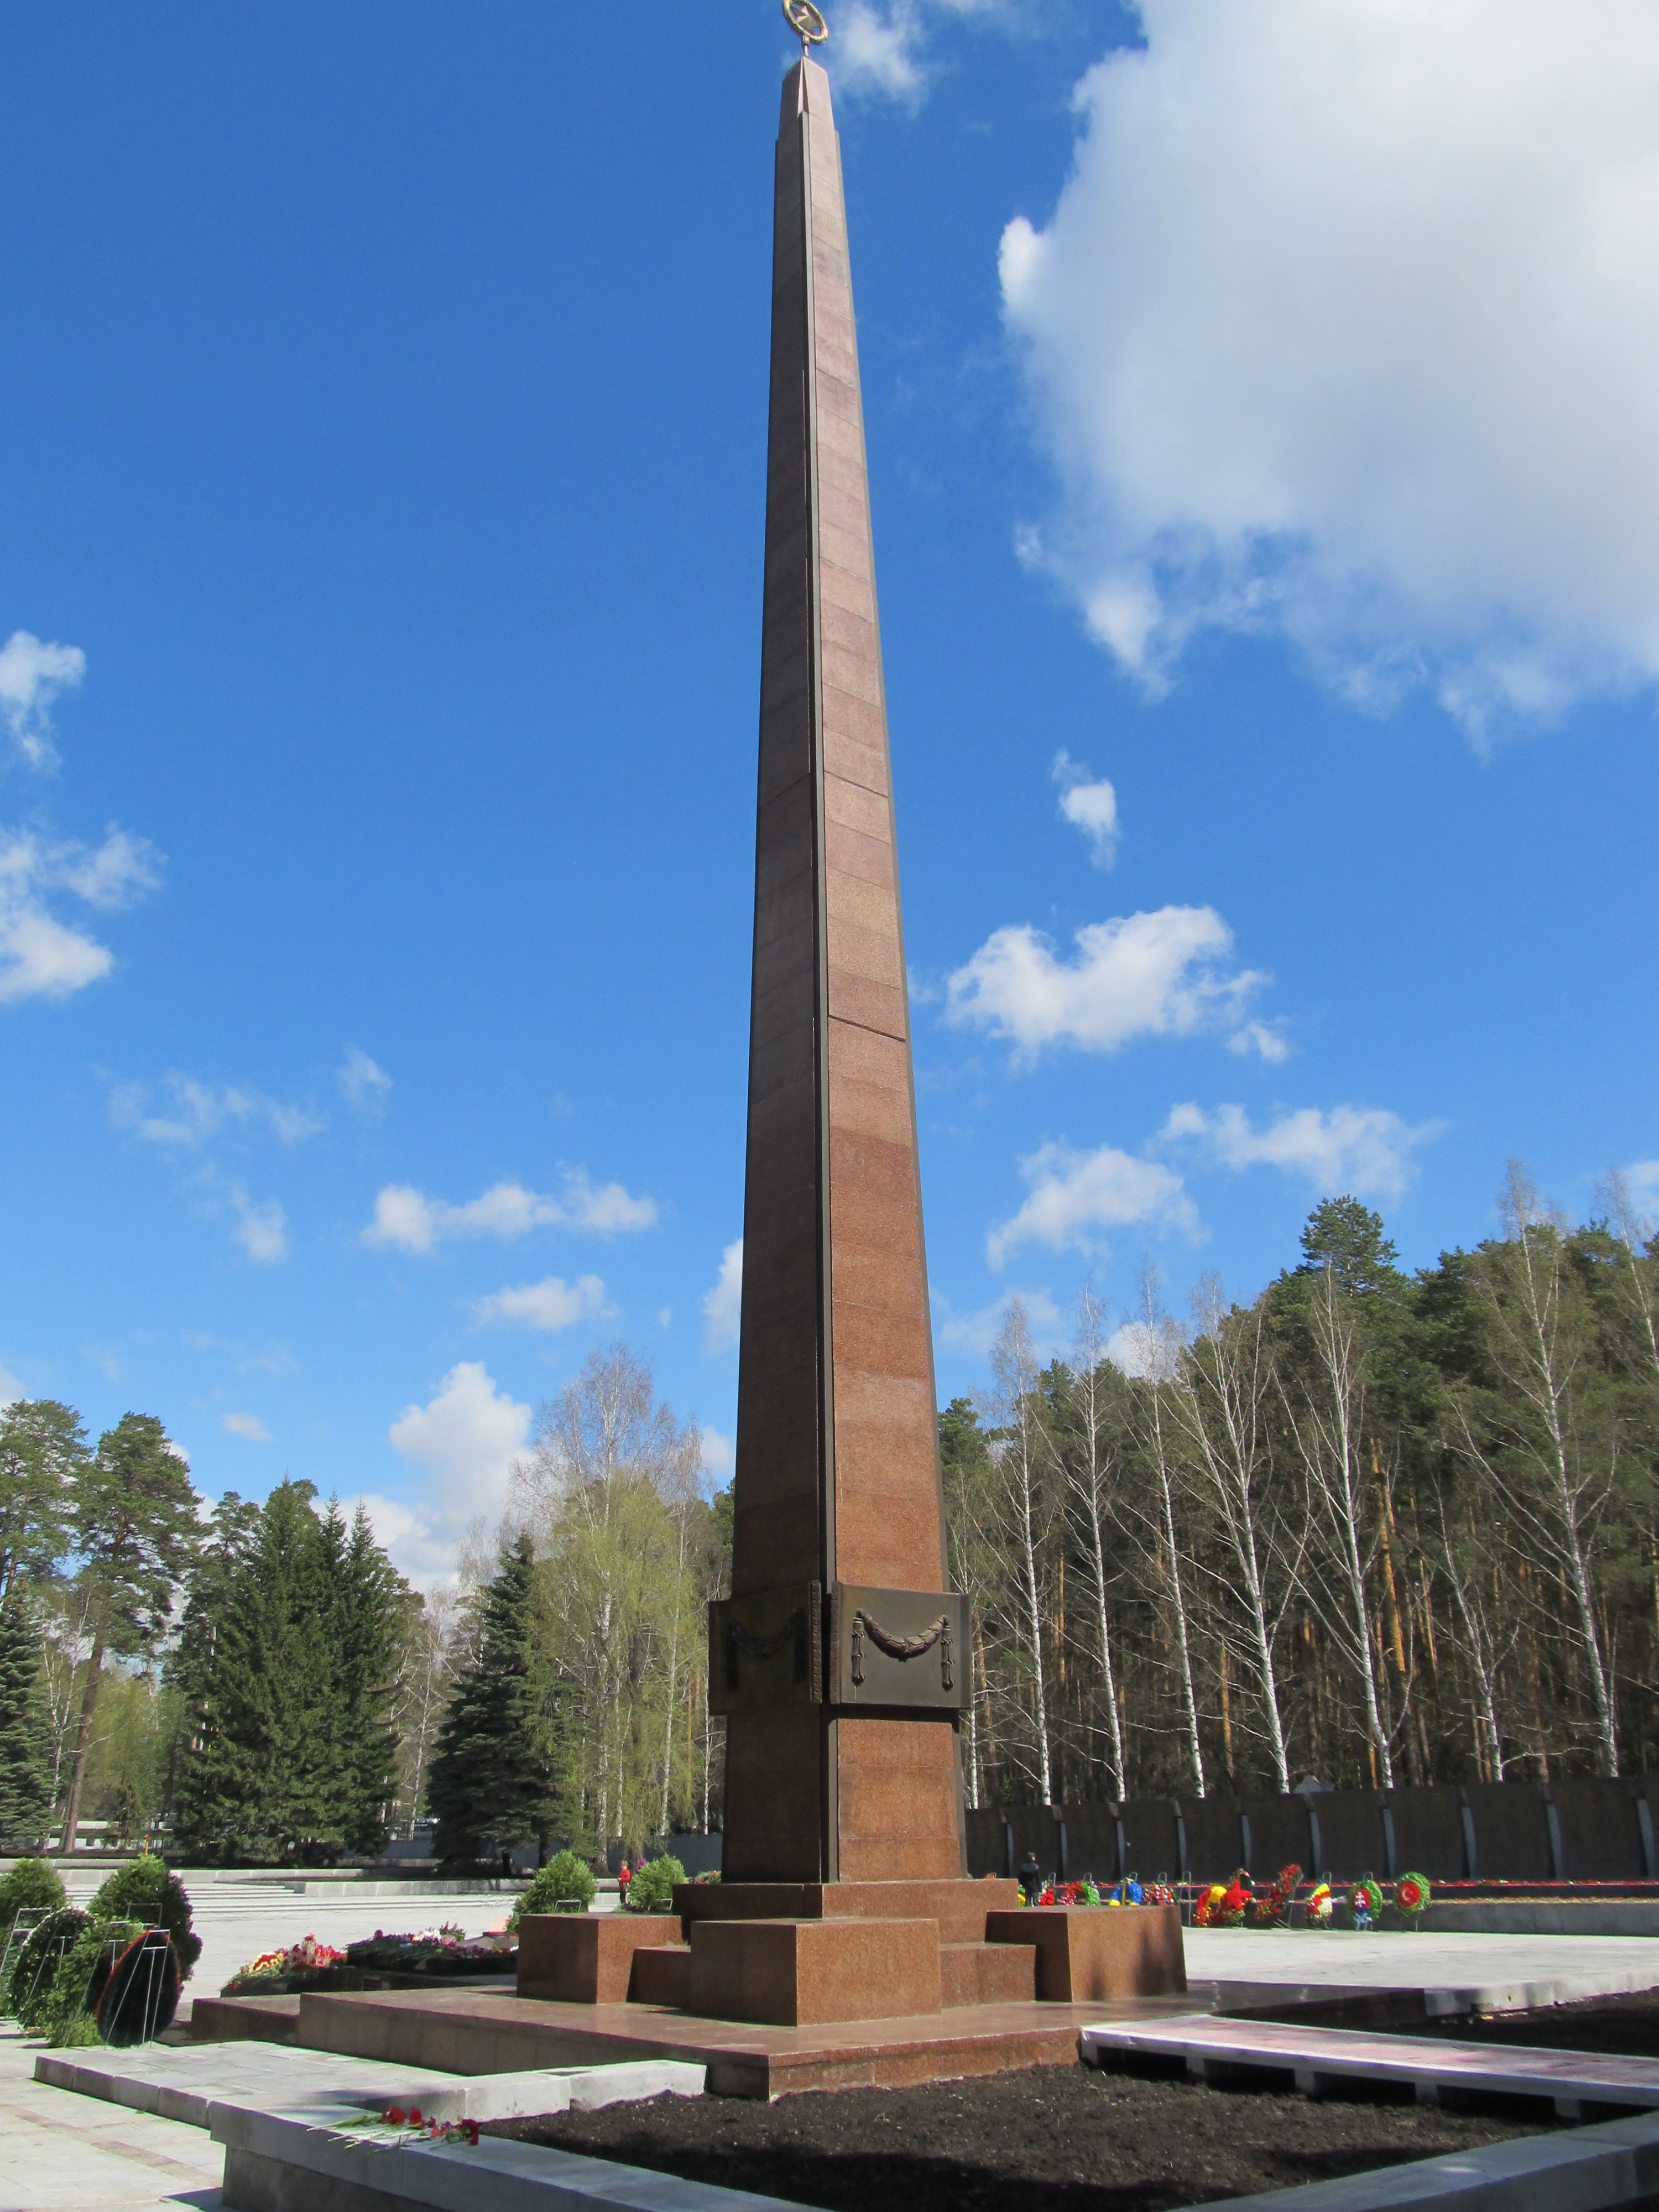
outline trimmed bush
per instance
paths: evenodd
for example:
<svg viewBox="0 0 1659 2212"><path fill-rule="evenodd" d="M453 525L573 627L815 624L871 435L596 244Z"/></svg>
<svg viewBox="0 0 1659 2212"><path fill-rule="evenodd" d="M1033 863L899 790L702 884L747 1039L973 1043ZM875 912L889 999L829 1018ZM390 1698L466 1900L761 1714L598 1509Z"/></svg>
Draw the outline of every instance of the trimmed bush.
<svg viewBox="0 0 1659 2212"><path fill-rule="evenodd" d="M590 1907L598 1885L589 1867L569 1848L557 1852L537 1874L514 1905L507 1923L509 1931L516 1931L522 1919L528 1915L544 1914L573 1907L584 1911Z"/></svg>
<svg viewBox="0 0 1659 2212"><path fill-rule="evenodd" d="M673 1886L687 1881L684 1865L674 1856L666 1855L647 1862L635 1874L627 1892L626 1909L635 1912L667 1912L671 1908Z"/></svg>
<svg viewBox="0 0 1659 2212"><path fill-rule="evenodd" d="M8 1995L8 2009L27 2031L33 2032L38 2027L52 1996L57 1975L82 1930L89 1924L88 1913L66 1905L54 1912L32 1932L14 1965Z"/></svg>
<svg viewBox="0 0 1659 2212"><path fill-rule="evenodd" d="M67 1901L65 1889L57 1871L43 1857L22 1857L0 1881L0 1942L9 1934L19 1911L46 1909L52 1911L62 1908Z"/></svg>
<svg viewBox="0 0 1659 2212"><path fill-rule="evenodd" d="M93 1919L137 1919L148 1925L164 1926L171 1936L181 1981L187 1980L202 1950L201 1939L193 1933L191 1911L186 1893L176 1875L169 1872L160 1856L145 1853L110 1875L95 1893L90 1909Z"/></svg>

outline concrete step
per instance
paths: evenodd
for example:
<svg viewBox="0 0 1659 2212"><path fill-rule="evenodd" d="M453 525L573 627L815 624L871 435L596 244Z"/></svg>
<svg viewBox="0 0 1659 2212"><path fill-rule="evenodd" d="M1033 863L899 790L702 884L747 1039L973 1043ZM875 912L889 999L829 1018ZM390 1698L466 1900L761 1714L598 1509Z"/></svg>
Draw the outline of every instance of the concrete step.
<svg viewBox="0 0 1659 2212"><path fill-rule="evenodd" d="M946 1943L940 1947L942 2005L945 2008L993 2003L1035 2002L1036 1994L1036 1951L1035 1945L969 1943Z"/></svg>
<svg viewBox="0 0 1659 2212"><path fill-rule="evenodd" d="M1632 2057L1444 2041L1272 2021L1188 2017L1085 2027L1079 2045L1085 2063L1097 2065L1133 2055L1182 2061L1194 2080L1218 2080L1251 2072L1290 2073L1304 2094L1337 2092L1347 2081L1389 2082L1413 2087L1419 2102L1433 2104L1459 2092L1548 2100L1560 2118L1578 2119L1589 2106L1659 2109L1659 2061Z"/></svg>

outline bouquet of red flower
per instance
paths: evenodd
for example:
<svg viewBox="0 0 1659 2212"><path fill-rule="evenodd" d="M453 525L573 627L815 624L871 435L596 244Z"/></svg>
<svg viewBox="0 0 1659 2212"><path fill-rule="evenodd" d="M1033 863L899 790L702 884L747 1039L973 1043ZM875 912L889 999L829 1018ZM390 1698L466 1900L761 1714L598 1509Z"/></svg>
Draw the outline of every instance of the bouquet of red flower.
<svg viewBox="0 0 1659 2212"><path fill-rule="evenodd" d="M1409 1872L1401 1877L1396 1886L1395 1902L1399 1911L1413 1919L1424 1911L1431 1901L1431 1888L1427 1879L1419 1874Z"/></svg>
<svg viewBox="0 0 1659 2212"><path fill-rule="evenodd" d="M388 2128L396 2132L401 2143L412 2140L463 2142L476 2148L481 2138L478 2121L470 2118L442 2122L424 2118L418 2105L406 2110L394 2104L381 2111L340 2124L348 2128Z"/></svg>
<svg viewBox="0 0 1659 2212"><path fill-rule="evenodd" d="M1176 1901L1174 1891L1169 1885L1159 1882L1150 1882L1143 1886L1141 1902L1149 1906L1172 1906Z"/></svg>
<svg viewBox="0 0 1659 2212"><path fill-rule="evenodd" d="M1266 1928L1283 1924L1303 1874L1299 1864L1291 1863L1281 1869L1277 1877L1262 1895L1255 1899L1253 1918L1255 1926Z"/></svg>
<svg viewBox="0 0 1659 2212"><path fill-rule="evenodd" d="M1194 1925L1202 1928L1219 1924L1218 1916L1228 1893L1226 1884L1216 1883L1212 1885L1196 1902L1194 1913Z"/></svg>
<svg viewBox="0 0 1659 2212"><path fill-rule="evenodd" d="M1231 1927L1241 1927L1254 1900L1249 1875L1241 1868L1225 1891L1215 1911L1212 1924Z"/></svg>

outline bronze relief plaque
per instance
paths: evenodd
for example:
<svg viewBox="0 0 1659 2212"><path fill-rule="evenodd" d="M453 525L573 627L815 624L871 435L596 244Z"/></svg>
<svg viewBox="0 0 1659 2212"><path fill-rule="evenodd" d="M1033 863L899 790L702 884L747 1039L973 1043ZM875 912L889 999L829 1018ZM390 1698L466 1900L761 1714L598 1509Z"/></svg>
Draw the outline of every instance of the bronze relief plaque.
<svg viewBox="0 0 1659 2212"><path fill-rule="evenodd" d="M863 1588L836 1583L831 1599L830 1699L836 1705L966 1711L969 1702L967 1599L957 1594Z"/></svg>
<svg viewBox="0 0 1659 2212"><path fill-rule="evenodd" d="M708 1609L710 1711L718 1714L767 1710L823 1701L822 1584L814 1581L711 1602Z"/></svg>

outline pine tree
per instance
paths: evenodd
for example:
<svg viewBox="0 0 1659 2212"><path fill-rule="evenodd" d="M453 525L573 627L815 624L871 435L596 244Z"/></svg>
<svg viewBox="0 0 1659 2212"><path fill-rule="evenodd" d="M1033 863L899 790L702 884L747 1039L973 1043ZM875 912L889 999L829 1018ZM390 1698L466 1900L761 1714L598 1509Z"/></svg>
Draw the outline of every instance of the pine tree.
<svg viewBox="0 0 1659 2212"><path fill-rule="evenodd" d="M15 1593L9 1603L0 1608L0 1836L9 1844L33 1844L42 1835L50 1817L50 1781L45 1751L46 1718L41 1688L40 1638L21 1593Z"/></svg>
<svg viewBox="0 0 1659 2212"><path fill-rule="evenodd" d="M549 1816L552 1783L538 1726L533 1685L533 1547L523 1535L503 1558L496 1575L481 1594L479 1630L473 1656L462 1670L433 1762L428 1802L437 1820L436 1850L441 1860L471 1861L519 1844L541 1831Z"/></svg>
<svg viewBox="0 0 1659 2212"><path fill-rule="evenodd" d="M169 1626L175 1588L185 1571L200 1535L188 1465L171 1443L159 1419L130 1413L100 1437L96 1452L76 1474L73 1497L73 1543L81 1564L75 1582L88 1602L92 1638L63 1821L61 1850L72 1854L105 1659L108 1655L132 1657L154 1652Z"/></svg>

